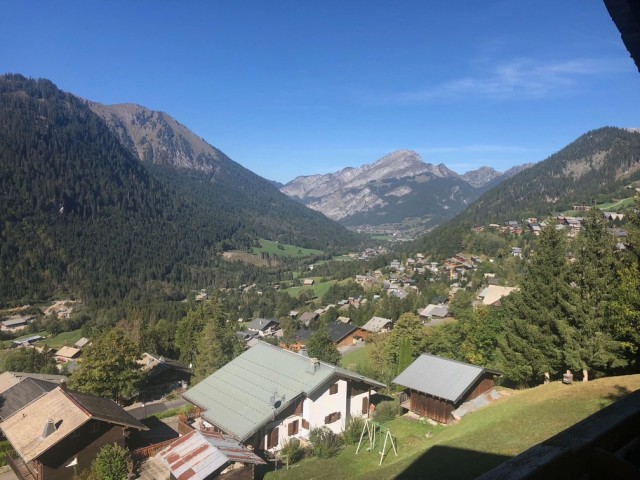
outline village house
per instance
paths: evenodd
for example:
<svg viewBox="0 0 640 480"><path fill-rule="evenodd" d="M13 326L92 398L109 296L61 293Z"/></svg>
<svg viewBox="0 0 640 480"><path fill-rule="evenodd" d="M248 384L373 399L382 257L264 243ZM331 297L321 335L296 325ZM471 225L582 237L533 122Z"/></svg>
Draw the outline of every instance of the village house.
<svg viewBox="0 0 640 480"><path fill-rule="evenodd" d="M361 327L364 331L374 334L387 332L391 330L393 326L393 321L390 319L374 316Z"/></svg>
<svg viewBox="0 0 640 480"><path fill-rule="evenodd" d="M59 386L59 382L55 382L37 379L28 377L20 379L12 376L16 383L14 385L0 393L0 421L5 419L43 395Z"/></svg>
<svg viewBox="0 0 640 480"><path fill-rule="evenodd" d="M330 322L328 325L328 335L331 340L339 351L343 350L365 340L369 334L361 328L347 323L337 322ZM306 345L309 339L315 332L314 330L299 330L295 335L296 344L291 347L295 352L301 347Z"/></svg>
<svg viewBox="0 0 640 480"><path fill-rule="evenodd" d="M102 447L114 443L124 446L129 429L148 430L146 426L137 420L112 401L90 395L67 391L66 385L60 385L13 413L0 424L2 431L16 452L7 456L8 463L18 478L22 480L54 480L70 478L74 470L81 471L89 467Z"/></svg>
<svg viewBox="0 0 640 480"><path fill-rule="evenodd" d="M143 353L141 358L138 362L144 375L139 390L138 398L145 401L160 398L176 390L183 390L188 386L194 374L193 370L177 361L166 357L153 355L149 353Z"/></svg>
<svg viewBox="0 0 640 480"><path fill-rule="evenodd" d="M183 397L201 409L204 425L233 436L239 441L256 449L277 451L291 438L307 438L311 429L324 426L337 433L342 432L350 416L368 417L371 393L386 385L356 373L260 341L256 346L248 350L186 392Z"/></svg>
<svg viewBox="0 0 640 480"><path fill-rule="evenodd" d="M66 346L64 346L55 352L55 358L57 363L66 363L70 361L78 358L81 354L81 350L77 348Z"/></svg>
<svg viewBox="0 0 640 480"><path fill-rule="evenodd" d="M74 343L74 347L80 349L81 349L87 346L91 343L89 339L85 337L83 337L78 340L78 341Z"/></svg>
<svg viewBox="0 0 640 480"><path fill-rule="evenodd" d="M497 371L428 354L422 354L392 381L406 388L401 405L416 414L446 424L454 421L454 411L463 404L485 393L492 391L494 387L494 378L502 373Z"/></svg>
<svg viewBox="0 0 640 480"><path fill-rule="evenodd" d="M270 319L256 318L247 325L247 330L250 331L257 332L260 337L272 336L280 328L279 321L274 318Z"/></svg>
<svg viewBox="0 0 640 480"><path fill-rule="evenodd" d="M15 315L3 320L0 324L0 331L13 333L19 331L23 330L31 323L35 320L35 316L26 315L26 316Z"/></svg>
<svg viewBox="0 0 640 480"><path fill-rule="evenodd" d="M442 319L450 317L448 305L442 304L430 304L419 312L419 317L425 322L430 322L435 319Z"/></svg>
<svg viewBox="0 0 640 480"><path fill-rule="evenodd" d="M500 306L502 298L508 295L518 289L515 287L510 287L494 285L490 285L482 289L478 294L478 298L481 302L481 304L489 306Z"/></svg>
<svg viewBox="0 0 640 480"><path fill-rule="evenodd" d="M300 319L301 324L307 327L313 322L318 320L319 316L320 315L314 312L304 312L300 315Z"/></svg>

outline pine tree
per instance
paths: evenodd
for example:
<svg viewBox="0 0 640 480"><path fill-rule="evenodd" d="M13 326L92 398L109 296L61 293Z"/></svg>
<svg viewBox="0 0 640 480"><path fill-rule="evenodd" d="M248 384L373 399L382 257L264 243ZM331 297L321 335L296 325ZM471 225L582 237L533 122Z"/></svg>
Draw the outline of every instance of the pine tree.
<svg viewBox="0 0 640 480"><path fill-rule="evenodd" d="M556 229L556 222L551 222L541 233L538 245L529 262L522 288L503 300L504 318L503 330L498 340L498 350L496 354L497 365L514 383L522 385L530 385L540 381L547 372L555 373L564 367L560 342L560 332L566 329L566 302L564 296L566 288L566 240L563 231Z"/></svg>
<svg viewBox="0 0 640 480"><path fill-rule="evenodd" d="M205 323L204 329L198 337L197 344L197 352L195 358L195 382L202 380L229 362L243 351L243 345L237 336L231 323L219 300L215 298L203 304L202 312Z"/></svg>
<svg viewBox="0 0 640 480"><path fill-rule="evenodd" d="M594 208L589 211L582 224L582 228L575 244L575 261L571 266L568 279L571 287L567 289L567 303L570 305L567 318L569 326L561 331L564 360L568 368L583 370L583 380L588 380L589 370L603 371L624 365L623 346L614 339L614 324L611 319L613 294L618 288L619 280L616 274L616 262L613 255L614 244L601 212Z"/></svg>

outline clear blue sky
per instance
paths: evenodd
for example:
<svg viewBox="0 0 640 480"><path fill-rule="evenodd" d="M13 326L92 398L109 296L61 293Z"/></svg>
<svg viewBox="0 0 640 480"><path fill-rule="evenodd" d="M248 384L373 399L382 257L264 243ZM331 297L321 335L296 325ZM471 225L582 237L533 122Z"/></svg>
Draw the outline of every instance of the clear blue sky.
<svg viewBox="0 0 640 480"><path fill-rule="evenodd" d="M266 178L285 182L299 175L323 173L371 162L396 149L417 150L427 163L443 163L461 173L485 164L502 171L515 164L542 160L589 130L603 126L640 127L640 76L601 0L412 1L180 1L30 1L0 0L0 71L50 79L62 89L101 103L135 103L168 113L241 164Z"/></svg>

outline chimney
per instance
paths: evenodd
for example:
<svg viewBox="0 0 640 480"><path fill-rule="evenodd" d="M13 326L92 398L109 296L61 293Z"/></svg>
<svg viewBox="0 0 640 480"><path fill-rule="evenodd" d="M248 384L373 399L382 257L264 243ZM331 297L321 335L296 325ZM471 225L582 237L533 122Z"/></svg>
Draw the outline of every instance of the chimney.
<svg viewBox="0 0 640 480"><path fill-rule="evenodd" d="M308 370L309 373L314 374L318 369L320 365L320 361L316 358L311 358L310 361L309 365Z"/></svg>
<svg viewBox="0 0 640 480"><path fill-rule="evenodd" d="M66 379L61 379L59 385L60 389L64 391L68 390L67 389L67 384Z"/></svg>
<svg viewBox="0 0 640 480"><path fill-rule="evenodd" d="M45 425L41 438L43 440L53 433L57 430L54 422L53 419L48 419Z"/></svg>

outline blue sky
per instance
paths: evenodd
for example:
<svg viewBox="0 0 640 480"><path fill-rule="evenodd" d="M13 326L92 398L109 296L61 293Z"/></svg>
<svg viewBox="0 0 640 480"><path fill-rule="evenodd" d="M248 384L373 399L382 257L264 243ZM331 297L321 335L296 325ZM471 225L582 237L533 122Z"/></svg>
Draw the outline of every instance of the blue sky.
<svg viewBox="0 0 640 480"><path fill-rule="evenodd" d="M418 1L221 1L47 2L0 0L0 71L50 79L62 89L101 103L135 103L168 113L242 165L267 178L285 182L299 175L325 173L374 161L396 149L416 149L427 163L443 163L460 173L486 164L502 171L516 164L542 160L589 130L603 126L640 127L640 76L601 0Z"/></svg>

